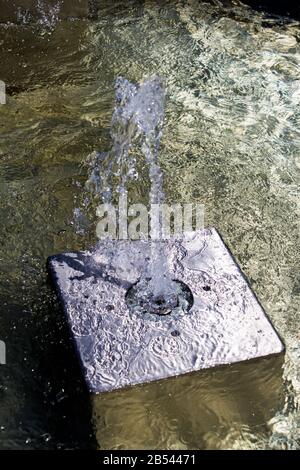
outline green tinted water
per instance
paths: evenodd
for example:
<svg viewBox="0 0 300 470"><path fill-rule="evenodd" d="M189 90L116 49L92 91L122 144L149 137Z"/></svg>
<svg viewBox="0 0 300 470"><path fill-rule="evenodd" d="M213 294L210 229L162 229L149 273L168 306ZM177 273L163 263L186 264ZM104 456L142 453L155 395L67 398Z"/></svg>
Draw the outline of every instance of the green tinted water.
<svg viewBox="0 0 300 470"><path fill-rule="evenodd" d="M103 3L97 20L58 21L53 24L0 25L0 77L7 85L7 105L0 105L0 309L0 337L7 345L7 366L0 366L0 448L63 448L94 447L90 411L66 332L46 279L45 263L47 256L61 251L85 248L95 241L94 211L89 208L90 224L82 224L74 215L74 209L84 204L83 188L88 176L89 153L110 147L109 128L114 102L114 81L119 74L135 82L153 74L165 76L167 88L166 118L160 158L164 174L167 200L175 202L199 202L205 204L206 224L218 228L242 267L277 329L286 342L287 350L283 372L285 401L275 409L272 418L259 415L254 424L243 423L243 409L237 412L241 417L239 426L230 421L233 415L225 413L226 403L219 399L213 427L213 439L206 428L183 440L176 439L176 447L223 448L298 448L300 435L298 408L300 393L299 299L300 293L299 260L300 100L300 23L269 19L242 6L227 7L190 1ZM147 200L148 189L147 173L141 164L139 179L132 185L131 194L139 203ZM169 420L160 419L159 426L165 426L168 436ZM118 439L113 445L123 447Z"/></svg>

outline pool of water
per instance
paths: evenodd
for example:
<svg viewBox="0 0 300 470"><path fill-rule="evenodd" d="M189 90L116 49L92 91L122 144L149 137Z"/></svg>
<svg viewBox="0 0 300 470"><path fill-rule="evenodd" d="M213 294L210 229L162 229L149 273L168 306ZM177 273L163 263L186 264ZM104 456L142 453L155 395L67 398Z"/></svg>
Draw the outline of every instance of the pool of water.
<svg viewBox="0 0 300 470"><path fill-rule="evenodd" d="M300 23L293 19L267 15L242 5L215 2L146 0L123 2L103 1L97 15L90 19L60 20L58 15L48 20L0 24L0 79L7 84L7 103L0 107L0 338L7 345L7 365L0 365L0 447L6 449L56 449L93 448L97 445L91 424L96 415L85 393L67 331L47 278L45 263L48 256L61 251L87 248L95 242L95 199L86 204L85 184L89 176L91 152L110 147L110 121L114 105L114 81L120 75L137 82L150 75L165 76L167 90L165 127L159 156L164 175L166 197L169 202L198 202L205 205L205 225L217 227L236 257L275 326L285 341L287 350L283 368L276 371L283 377L284 400L268 417L260 413L251 425L245 418L250 400L243 399L233 415L224 411L227 405L218 395L213 424L210 419L208 397L216 393L214 372L205 374L203 394L198 389L197 402L202 401L207 422L182 440L178 436L171 445L167 439L155 445L183 448L255 448L294 449L300 447L300 420L298 412L300 393L299 277L300 123ZM130 197L137 202L147 202L149 183L142 161L138 167L139 177L129 188ZM171 435L173 410L168 411L168 419L158 412L165 407L161 397L157 413L147 415L148 423L165 428L165 436ZM118 397L118 405L131 425L130 405L126 413L126 399ZM113 400L108 400L100 415L114 413ZM159 391L149 388L147 403L153 404ZM259 385L268 394L273 385L267 380ZM235 388L247 397L247 387L237 382ZM222 392L232 385L223 378ZM126 445L116 439L112 445L119 447ZM144 418L141 413L140 430L144 429ZM96 437L101 446L101 432Z"/></svg>

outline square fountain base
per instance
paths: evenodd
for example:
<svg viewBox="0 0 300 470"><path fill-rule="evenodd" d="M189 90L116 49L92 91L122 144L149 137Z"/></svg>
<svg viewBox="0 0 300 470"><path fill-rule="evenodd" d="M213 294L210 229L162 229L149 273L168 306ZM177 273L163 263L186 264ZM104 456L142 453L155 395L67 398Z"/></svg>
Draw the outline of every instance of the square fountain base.
<svg viewBox="0 0 300 470"><path fill-rule="evenodd" d="M166 250L173 278L189 287L193 300L190 310L184 314L163 316L151 314L139 315L127 306L126 293L140 278L145 265L145 259L149 254L149 243L141 241L105 241L93 252L64 253L49 258L48 267L68 320L88 388L93 393L105 392L137 384L141 384L227 364L278 354L284 351L284 346L217 231L213 229L205 229L186 236L182 241L166 241Z"/></svg>

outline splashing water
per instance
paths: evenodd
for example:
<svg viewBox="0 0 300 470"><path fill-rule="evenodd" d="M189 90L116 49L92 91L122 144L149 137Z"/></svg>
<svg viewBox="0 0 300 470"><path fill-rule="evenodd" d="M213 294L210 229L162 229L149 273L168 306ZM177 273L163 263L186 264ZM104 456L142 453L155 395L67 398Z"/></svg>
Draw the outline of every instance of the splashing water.
<svg viewBox="0 0 300 470"><path fill-rule="evenodd" d="M138 86L131 83L127 80L119 77L116 82L116 99L117 105L112 120L112 127L113 151L116 156L118 163L121 167L124 160L128 159L128 150L135 133L137 132L141 138L141 149L149 165L149 175L151 183L150 198L150 203L155 205L164 201L163 182L163 177L162 172L157 162L159 145L162 133L162 128L164 117L164 111L165 91L163 82L158 76L145 81L145 82ZM123 179L120 190L124 191L126 180Z"/></svg>
<svg viewBox="0 0 300 470"><path fill-rule="evenodd" d="M268 424L258 415L253 416L254 426L245 428L245 414L255 401L260 405L261 395L254 398L243 382L244 374L236 374L236 393L229 394L233 375L224 375L224 386L209 372L202 386L194 385L198 393L192 403L202 417L197 427L193 414L174 424L175 400L163 397L158 405L154 399L160 393L160 384L144 397L151 410L142 402L130 415L124 397L117 407L114 396L104 409L106 422L115 409L116 422L123 418L124 440L114 437L113 445L119 449L131 440L130 429L138 428L140 443L149 443L148 429L153 427L159 448L203 449L246 448L298 449L300 441L300 423L299 262L299 201L300 175L299 134L300 104L299 81L300 59L299 22L256 12L238 2L202 2L187 0L166 2L113 2L102 0L98 20L59 21L50 29L36 23L36 16L14 24L2 24L0 31L1 78L8 86L8 105L1 106L1 241L0 256L3 266L0 273L1 318L0 335L11 351L10 359L3 370L2 406L0 412L1 448L86 448L88 433L83 434L83 422L71 411L79 406L74 397L76 382L60 359L66 352L63 342L57 342L56 324L61 318L47 303L49 294L45 287L44 266L47 255L68 249L78 251L94 244L96 194L82 210L89 217L90 225L84 229L80 211L76 216L76 224L68 224L75 206L89 195L81 191L88 174L80 165L95 148L108 149L107 138L111 118L112 86L117 71L136 83L155 74L166 77L170 97L160 154L164 172L164 191L168 199L185 202L205 202L207 225L218 227L248 277L271 319L285 341L287 350L283 372L286 384L285 405ZM137 166L128 175L129 193L142 194L147 176L144 168ZM96 169L103 179L106 168L105 155L95 152L90 156L96 179L90 184L100 186ZM62 386L71 393L61 402L48 408L45 421L45 399L50 402ZM252 377L258 381L258 389L270 393L273 385L256 369ZM53 437L47 443L43 436L49 431ZM241 391L245 401L236 405ZM40 369L41 362L51 366ZM193 386L189 376L186 387Z"/></svg>
<svg viewBox="0 0 300 470"><path fill-rule="evenodd" d="M43 0L38 0L37 5L37 10L40 17L38 21L38 24L49 30L49 29L53 29L58 22L59 20L59 15L63 2L59 0L53 5L49 5Z"/></svg>
<svg viewBox="0 0 300 470"><path fill-rule="evenodd" d="M87 185L92 185L95 192L99 194L103 202L112 202L113 196L113 177L117 176L119 180L117 191L118 195L125 195L127 191L126 184L129 178L136 176L135 159L129 152L133 142L136 138L140 138L140 146L149 166L149 174L151 185L149 200L150 204L157 204L164 201L163 182L162 172L157 162L158 152L162 131L164 116L164 109L165 91L163 81L158 77L150 78L138 86L123 78L119 77L116 81L116 104L111 123L111 131L112 147L109 152L94 152L91 156L91 175Z"/></svg>
<svg viewBox="0 0 300 470"><path fill-rule="evenodd" d="M137 174L135 167L135 159L130 153L130 149L134 140L138 139L141 150L149 168L150 189L149 196L150 206L162 204L165 199L163 188L163 174L158 162L158 153L162 132L164 116L165 89L163 80L158 77L153 77L138 85L131 83L126 79L119 77L116 81L116 105L112 118L111 127L112 149L106 153L100 153L96 155L96 163L92 168L92 173L89 182L93 184L103 201L110 204L113 199L113 177L117 176L119 181L116 192L121 198L127 196L127 186L128 179ZM158 305L162 305L162 311L168 311L171 306L177 304L177 294L178 288L170 277L164 242L152 238L150 242L151 253L145 268L144 278L140 284L141 294L145 299L145 288L147 298L151 299L150 303L154 302ZM162 234L162 222L159 216L155 230L156 234Z"/></svg>

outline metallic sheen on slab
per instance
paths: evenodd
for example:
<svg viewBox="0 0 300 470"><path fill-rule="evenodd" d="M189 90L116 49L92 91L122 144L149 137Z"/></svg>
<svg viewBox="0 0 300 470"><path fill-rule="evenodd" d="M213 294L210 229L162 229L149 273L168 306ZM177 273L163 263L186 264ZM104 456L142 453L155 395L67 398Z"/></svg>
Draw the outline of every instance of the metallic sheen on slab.
<svg viewBox="0 0 300 470"><path fill-rule="evenodd" d="M139 315L127 308L126 293L140 279L145 263L145 259L150 253L149 243L142 241L105 241L94 251L60 254L49 258L48 263L50 272L66 313L89 390L94 393L106 392L136 384L144 383L210 368L280 353L284 351L284 346L218 233L215 229L206 229L188 235L182 240L171 240L165 243L172 277L189 287L193 296L193 305L187 313L162 316L150 314Z"/></svg>

